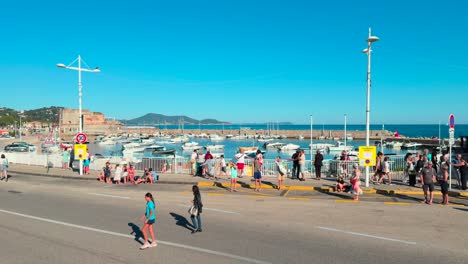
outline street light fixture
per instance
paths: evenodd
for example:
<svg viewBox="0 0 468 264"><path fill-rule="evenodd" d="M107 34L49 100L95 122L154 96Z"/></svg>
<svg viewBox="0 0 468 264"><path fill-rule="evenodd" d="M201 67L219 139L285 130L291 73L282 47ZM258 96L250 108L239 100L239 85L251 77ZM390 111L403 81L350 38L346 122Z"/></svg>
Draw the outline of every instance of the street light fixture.
<svg viewBox="0 0 468 264"><path fill-rule="evenodd" d="M78 71L78 82L79 104L79 133L83 133L83 125L82 104L82 83L81 72L85 72L98 73L101 71L98 67L92 69L82 60L80 55L78 55L78 58L74 60L71 64L67 65L60 63L55 65L59 68L61 68ZM83 162L84 161L80 160L80 175L83 175ZM79 67L76 67L70 66L77 62L78 66ZM81 68L83 62L86 67L87 68Z"/></svg>
<svg viewBox="0 0 468 264"><path fill-rule="evenodd" d="M367 72L367 93L366 114L366 146L370 145L369 140L370 142L370 100L371 78L371 58L372 48L371 50L372 43L376 42L380 39L376 36L372 36L371 32L371 28L369 28L367 41L368 45L368 47L362 51L363 53L367 54L368 59ZM369 188L369 168L370 167L366 166L365 175L366 173L365 186Z"/></svg>

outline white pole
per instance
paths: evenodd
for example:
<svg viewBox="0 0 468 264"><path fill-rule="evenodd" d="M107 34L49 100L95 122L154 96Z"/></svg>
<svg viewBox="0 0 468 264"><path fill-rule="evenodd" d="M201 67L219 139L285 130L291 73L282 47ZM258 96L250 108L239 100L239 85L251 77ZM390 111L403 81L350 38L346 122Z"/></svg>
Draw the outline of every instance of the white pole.
<svg viewBox="0 0 468 264"><path fill-rule="evenodd" d="M310 134L310 153L311 169L311 178L312 176L312 171L313 165L312 161L313 157L313 152L312 148L313 142L313 117L314 116L310 115L310 125L311 129Z"/></svg>
<svg viewBox="0 0 468 264"><path fill-rule="evenodd" d="M366 113L366 146L369 146L370 136L370 103L371 81L371 43L372 42L368 41L367 56L368 56L367 75L367 92ZM365 186L369 188L369 168L370 167L366 166L365 175L366 173ZM369 39L371 36L371 28L369 28Z"/></svg>
<svg viewBox="0 0 468 264"><path fill-rule="evenodd" d="M79 99L79 133L82 133L83 131L83 127L82 108L82 86L81 67L81 57L79 54L78 59L78 79ZM82 175L83 175L83 161L81 158L79 161L79 174Z"/></svg>
<svg viewBox="0 0 468 264"><path fill-rule="evenodd" d="M384 128L384 124L382 124L381 138L380 147L382 154L384 152L383 147L383 136Z"/></svg>
<svg viewBox="0 0 468 264"><path fill-rule="evenodd" d="M438 135L439 141L439 148L441 145L441 122L439 119L439 137ZM441 151L443 150L441 149L440 149Z"/></svg>
<svg viewBox="0 0 468 264"><path fill-rule="evenodd" d="M452 144L449 144L449 160L445 162L449 162L449 190L452 190Z"/></svg>
<svg viewBox="0 0 468 264"><path fill-rule="evenodd" d="M344 124L344 144L346 150L347 142L347 116L348 115L344 114L344 121L345 119Z"/></svg>
<svg viewBox="0 0 468 264"><path fill-rule="evenodd" d="M21 142L22 140L22 133L21 129L22 125L22 117L20 113L20 117L19 115L20 119L19 128L20 140Z"/></svg>

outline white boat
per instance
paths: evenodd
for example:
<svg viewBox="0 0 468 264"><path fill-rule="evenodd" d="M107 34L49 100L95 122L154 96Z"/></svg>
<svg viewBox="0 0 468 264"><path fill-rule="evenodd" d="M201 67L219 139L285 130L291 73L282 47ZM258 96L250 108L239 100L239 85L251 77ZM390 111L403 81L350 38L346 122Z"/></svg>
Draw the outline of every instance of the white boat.
<svg viewBox="0 0 468 264"><path fill-rule="evenodd" d="M416 149L422 146L422 144L420 143L413 143L409 142L411 143L404 143L402 146L402 148L409 149Z"/></svg>
<svg viewBox="0 0 468 264"><path fill-rule="evenodd" d="M109 140L104 140L98 143L100 145L116 145L117 142L113 140L107 139Z"/></svg>
<svg viewBox="0 0 468 264"><path fill-rule="evenodd" d="M321 136L320 135L319 140L325 140L326 137L325 136Z"/></svg>
<svg viewBox="0 0 468 264"><path fill-rule="evenodd" d="M277 149L282 147L286 145L287 144L279 142L275 142L273 143L267 143L265 147L269 149Z"/></svg>
<svg viewBox="0 0 468 264"><path fill-rule="evenodd" d="M180 143L184 143L189 141L189 138L184 136L178 136L180 137L176 137L170 140L172 141L170 142L177 143L175 144Z"/></svg>
<svg viewBox="0 0 468 264"><path fill-rule="evenodd" d="M355 147L346 145L342 142L340 141L336 141L338 142L333 146L328 147L328 152L334 152L349 151L353 150L353 148Z"/></svg>
<svg viewBox="0 0 468 264"><path fill-rule="evenodd" d="M309 148L313 150L322 149L326 149L330 147L333 147L334 145L335 144L323 143L317 143L315 144L309 144Z"/></svg>
<svg viewBox="0 0 468 264"><path fill-rule="evenodd" d="M140 148L141 146L141 144L139 143L126 143L128 144L124 144L123 147L126 150L134 149L136 148Z"/></svg>
<svg viewBox="0 0 468 264"><path fill-rule="evenodd" d="M282 139L286 139L289 137L286 135L280 135L279 138Z"/></svg>
<svg viewBox="0 0 468 264"><path fill-rule="evenodd" d="M234 136L230 138L233 140L244 140L248 138L245 136L237 135L239 136Z"/></svg>
<svg viewBox="0 0 468 264"><path fill-rule="evenodd" d="M144 150L144 151L148 152L165 150L167 149L163 146L157 145L150 145L152 146L145 147Z"/></svg>
<svg viewBox="0 0 468 264"><path fill-rule="evenodd" d="M137 148L125 149L122 151L124 155L129 154L139 153L143 153L145 149L145 147L139 147Z"/></svg>
<svg viewBox="0 0 468 264"><path fill-rule="evenodd" d="M197 150L201 149L201 146L197 146L199 145L195 146L182 146L182 149L185 151L190 151Z"/></svg>
<svg viewBox="0 0 468 264"><path fill-rule="evenodd" d="M225 138L218 135L211 135L210 138L210 140L216 142L223 141L224 139Z"/></svg>
<svg viewBox="0 0 468 264"><path fill-rule="evenodd" d="M299 136L298 137L299 140L303 140L304 138L305 137L301 135Z"/></svg>
<svg viewBox="0 0 468 264"><path fill-rule="evenodd" d="M205 149L209 151L217 150L221 150L224 149L224 145L209 145L205 146Z"/></svg>
<svg viewBox="0 0 468 264"><path fill-rule="evenodd" d="M261 143L270 142L274 140L275 139L271 138L261 138L257 140L259 141L257 142L263 142Z"/></svg>
<svg viewBox="0 0 468 264"><path fill-rule="evenodd" d="M386 145L387 148L397 149L401 149L401 148L403 145L403 143L401 142L387 142Z"/></svg>
<svg viewBox="0 0 468 264"><path fill-rule="evenodd" d="M191 147L197 146L200 144L197 142L187 142L182 146Z"/></svg>
<svg viewBox="0 0 468 264"><path fill-rule="evenodd" d="M300 146L298 145L292 144L288 144L286 145L285 145L279 148L280 149L283 151L286 150L296 150L300 148Z"/></svg>

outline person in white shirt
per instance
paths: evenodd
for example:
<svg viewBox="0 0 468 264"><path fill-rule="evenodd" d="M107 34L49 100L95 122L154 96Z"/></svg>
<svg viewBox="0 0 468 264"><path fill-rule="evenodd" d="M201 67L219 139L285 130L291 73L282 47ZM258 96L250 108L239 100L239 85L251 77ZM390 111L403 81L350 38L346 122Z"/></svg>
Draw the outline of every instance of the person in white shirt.
<svg viewBox="0 0 468 264"><path fill-rule="evenodd" d="M243 176L245 165L245 158L250 158L245 154L243 149L240 149L239 153L235 155L235 159L237 160L237 165L238 177L240 178L244 177Z"/></svg>
<svg viewBox="0 0 468 264"><path fill-rule="evenodd" d="M218 175L223 176L227 176L227 172L226 163L224 155L221 155L220 168L220 174Z"/></svg>

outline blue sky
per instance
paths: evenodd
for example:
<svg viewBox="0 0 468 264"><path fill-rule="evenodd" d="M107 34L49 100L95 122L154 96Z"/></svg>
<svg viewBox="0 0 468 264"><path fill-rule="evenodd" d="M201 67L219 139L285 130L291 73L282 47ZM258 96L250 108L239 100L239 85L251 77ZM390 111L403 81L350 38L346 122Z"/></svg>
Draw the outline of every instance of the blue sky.
<svg viewBox="0 0 468 264"><path fill-rule="evenodd" d="M368 26L381 40L373 46L371 118L372 123L435 123L446 120L451 112L457 116L457 123L468 123L466 108L468 101L468 66L467 3L463 1L355 1L251 1L238 0L234 1L94 1L7 1L0 10L0 73L1 105L18 109L28 109L53 105L77 108L77 72L55 68L56 63L71 63L79 53L91 67L100 66L101 74L83 74L84 107L117 118L134 118L150 112L172 115L182 114L197 118L214 118L234 122L290 121L297 123L308 123L310 113L318 123L332 124L341 123L346 112L349 123L360 124L365 123L366 77L367 57L360 51L365 48Z"/></svg>

